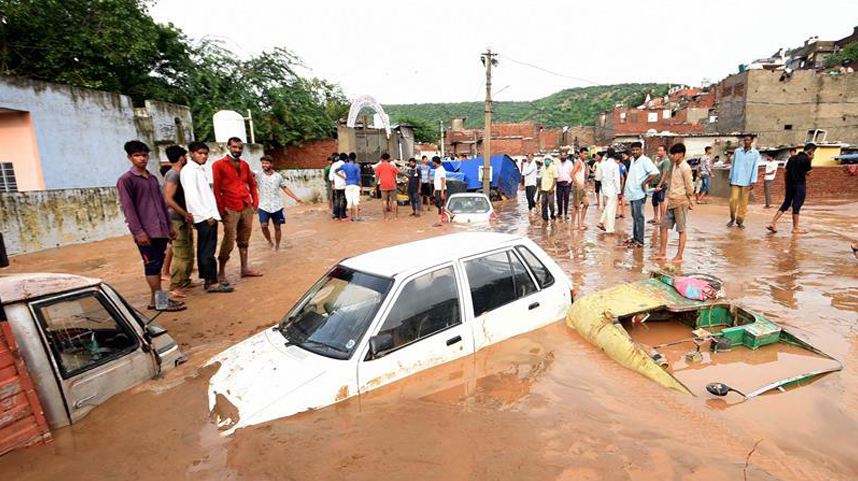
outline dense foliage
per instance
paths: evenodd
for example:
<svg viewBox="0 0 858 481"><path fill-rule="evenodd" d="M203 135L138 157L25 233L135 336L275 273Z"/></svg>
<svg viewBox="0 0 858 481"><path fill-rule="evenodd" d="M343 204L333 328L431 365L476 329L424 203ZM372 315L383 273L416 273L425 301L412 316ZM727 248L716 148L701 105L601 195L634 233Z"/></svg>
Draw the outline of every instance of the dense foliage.
<svg viewBox="0 0 858 481"><path fill-rule="evenodd" d="M279 48L248 59L241 59L217 43L209 41L191 42L176 26L157 23L149 14L145 0L0 0L0 74L18 76L126 94L139 106L148 98L190 105L194 119L197 139L213 140L212 116L217 110L230 109L245 114L249 108L253 115L257 138L269 145L285 145L332 135L335 131L335 120L347 113L347 102L339 87L322 80L303 78L295 72L301 61L286 49Z"/></svg>
<svg viewBox="0 0 858 481"><path fill-rule="evenodd" d="M858 62L858 42L853 42L853 43L846 45L843 49L838 52L833 54L826 58L824 65L825 68L829 68L838 67L845 64L855 63Z"/></svg>
<svg viewBox="0 0 858 481"><path fill-rule="evenodd" d="M566 89L535 101L525 102L493 102L493 123L533 121L543 123L546 127L553 128L565 126L594 125L597 114L614 108L617 103L632 107L642 104L648 93L654 97L666 95L668 88L667 84L622 84L614 85ZM466 123L467 127L482 127L484 123L484 102L474 102L384 105L384 109L393 118L423 119L431 126L438 125L439 120L449 126L450 119L454 117L467 117Z"/></svg>

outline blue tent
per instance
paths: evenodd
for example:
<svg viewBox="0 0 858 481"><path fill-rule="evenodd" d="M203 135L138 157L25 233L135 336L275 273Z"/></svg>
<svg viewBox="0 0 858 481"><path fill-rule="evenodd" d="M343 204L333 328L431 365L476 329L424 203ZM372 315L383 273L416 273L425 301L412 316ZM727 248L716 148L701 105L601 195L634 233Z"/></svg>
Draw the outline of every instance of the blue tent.
<svg viewBox="0 0 858 481"><path fill-rule="evenodd" d="M515 197L521 178L521 174L515 161L507 155L497 155L491 157L490 161L492 169L491 189L497 189L507 197ZM482 180L479 176L480 168L483 164L483 156L459 161L445 161L442 165L449 172L457 172L463 174L468 190L476 190L482 188Z"/></svg>

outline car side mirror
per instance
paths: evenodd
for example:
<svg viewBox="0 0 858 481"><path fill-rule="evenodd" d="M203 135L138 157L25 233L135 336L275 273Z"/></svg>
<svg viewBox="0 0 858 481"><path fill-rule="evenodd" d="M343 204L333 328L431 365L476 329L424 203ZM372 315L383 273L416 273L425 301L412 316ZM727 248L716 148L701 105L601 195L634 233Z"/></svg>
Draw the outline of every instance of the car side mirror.
<svg viewBox="0 0 858 481"><path fill-rule="evenodd" d="M386 352L394 347L393 336L391 333L384 333L371 337L369 341L369 347L371 356L373 359L378 358L380 354Z"/></svg>
<svg viewBox="0 0 858 481"><path fill-rule="evenodd" d="M149 338L154 338L167 333L168 331L162 327L153 323L146 325L147 334L151 337Z"/></svg>

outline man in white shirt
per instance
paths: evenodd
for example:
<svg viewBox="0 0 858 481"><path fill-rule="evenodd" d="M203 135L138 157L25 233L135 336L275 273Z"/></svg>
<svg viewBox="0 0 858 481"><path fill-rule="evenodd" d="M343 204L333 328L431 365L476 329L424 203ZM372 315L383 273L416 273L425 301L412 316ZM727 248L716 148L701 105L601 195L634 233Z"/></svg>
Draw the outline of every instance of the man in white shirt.
<svg viewBox="0 0 858 481"><path fill-rule="evenodd" d="M595 195L597 203L597 210L601 210L603 205L603 196L601 192L602 173L601 170L602 163L604 162L604 152L598 152L594 155L596 156L596 161L593 168L594 176L594 187Z"/></svg>
<svg viewBox="0 0 858 481"><path fill-rule="evenodd" d="M434 186L434 193L436 206L438 209L441 224L444 218L443 213L444 204L446 200L446 171L442 165L440 157L434 156L432 160L434 168L434 176L433 180Z"/></svg>
<svg viewBox="0 0 858 481"><path fill-rule="evenodd" d="M281 225L285 223L284 203L281 191L290 197L299 204L304 204L288 187L284 178L281 174L273 169L273 157L264 154L261 159L262 172L253 172L257 184L259 199L258 216L263 234L270 247L279 251L282 236ZM275 233L273 241L269 229L269 222L273 224Z"/></svg>
<svg viewBox="0 0 858 481"><path fill-rule="evenodd" d="M771 208L772 194L772 186L775 180L778 166L778 164L776 160L770 156L766 155L764 163L765 169L764 183L765 199L765 208Z"/></svg>
<svg viewBox="0 0 858 481"><path fill-rule="evenodd" d="M538 170L536 164L529 155L525 160L523 171L525 190L528 206L529 213L531 214L536 205L535 197L537 188L537 178Z"/></svg>
<svg viewBox="0 0 858 481"><path fill-rule="evenodd" d="M618 161L616 159L616 152L612 149L608 149L606 153L605 158L600 165L601 179L601 192L604 197L604 209L600 221L596 226L610 234L614 234L618 197L621 190L621 181Z"/></svg>
<svg viewBox="0 0 858 481"><path fill-rule="evenodd" d="M346 181L343 177L336 175L336 171L343 165L348 158L348 154L341 153L338 159L332 164L328 180L332 182L333 194L333 215L335 220L340 221L346 219L346 208L345 193Z"/></svg>
<svg viewBox="0 0 858 481"><path fill-rule="evenodd" d="M557 174L556 181L556 189L558 217L565 221L568 215L569 200L571 189L573 162L568 159L568 153L561 153L560 160L556 165Z"/></svg>
<svg viewBox="0 0 858 481"><path fill-rule="evenodd" d="M209 149L205 143L196 141L189 144L188 149L191 159L180 172L180 180L185 197L186 209L193 217L194 227L197 232L197 258L199 275L204 281L205 291L212 293L232 292L234 289L226 283L218 280L218 265L215 256L218 233L218 223L221 219L216 201L205 166L208 159Z"/></svg>

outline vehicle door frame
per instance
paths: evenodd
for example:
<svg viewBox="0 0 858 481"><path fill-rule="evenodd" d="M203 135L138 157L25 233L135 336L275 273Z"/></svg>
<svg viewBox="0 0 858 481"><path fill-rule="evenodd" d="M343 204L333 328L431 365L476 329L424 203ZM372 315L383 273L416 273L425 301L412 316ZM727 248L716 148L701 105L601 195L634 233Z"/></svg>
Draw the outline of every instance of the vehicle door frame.
<svg viewBox="0 0 858 481"><path fill-rule="evenodd" d="M479 331L480 341L488 337L482 325L478 326L481 321L474 311L470 285L465 264L469 261L505 252L510 253L523 265L525 270L536 290L526 296L517 298L480 315L481 317L503 308L519 303L523 306L526 302L537 303L536 309L542 307L543 290L528 265L515 248L526 244L519 242L506 244L480 253L471 255L458 259L464 282L463 287L466 287L468 302L466 307L469 318L473 320L475 352L490 345L520 334L516 333L499 339L495 339L481 345L477 341ZM557 281L556 275L552 274L555 278L555 285ZM522 332L527 332L533 329L528 329Z"/></svg>
<svg viewBox="0 0 858 481"><path fill-rule="evenodd" d="M74 423L87 414L87 409L79 416L77 412L104 402L107 398L102 399L92 403L77 401L81 405L75 408L69 398L71 388L83 376L99 370L103 371L108 370L115 361L128 357L139 351L149 360L150 371L155 373L155 367L152 363L149 346L135 327L128 322L121 310L113 302L108 294L98 286L92 286L86 288L44 297L28 302L28 308L32 317L34 325L39 334L39 339L53 371L54 378L63 401L70 425ZM52 305L93 296L115 321L118 327L126 333L135 344L131 347L127 348L114 355L108 356L82 369L66 373L58 358L59 354L47 337L47 324L41 309Z"/></svg>
<svg viewBox="0 0 858 481"><path fill-rule="evenodd" d="M452 268L457 285L460 317L460 323L452 325L412 342L398 347L386 353L385 357L406 348L418 345L422 341L432 338L459 326L470 332L469 345L465 343L467 353L457 359L474 354L475 346L473 324L466 308L468 292L464 290L464 273L458 264L457 259L452 259L410 273L406 276L397 279L389 294L386 302L380 308L375 319L367 331L357 356L356 373L358 394L362 395L386 383L365 390L361 390L365 384L360 373L362 364L376 360L370 358L369 340L377 335L399 297L407 285L412 281L422 276L448 267ZM394 382L432 367L427 365L426 367L390 381Z"/></svg>

